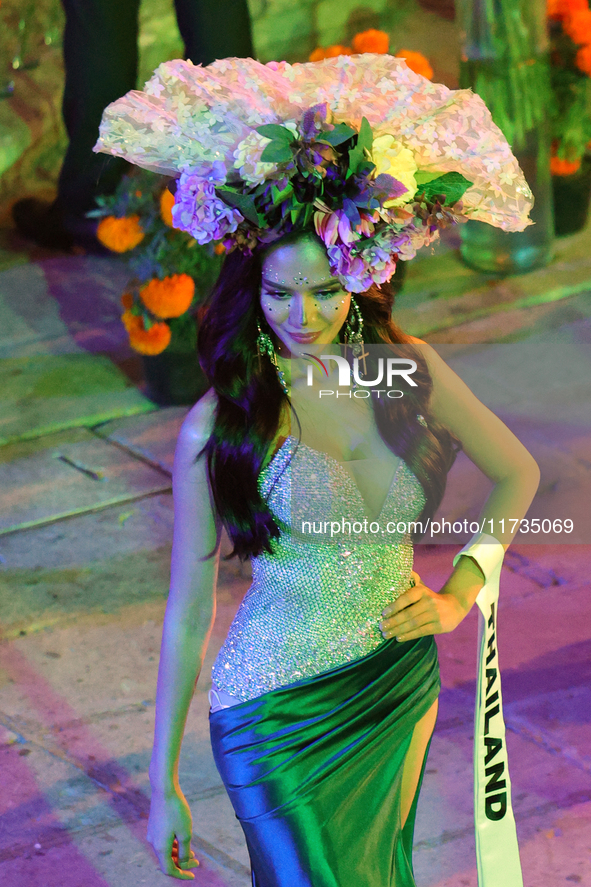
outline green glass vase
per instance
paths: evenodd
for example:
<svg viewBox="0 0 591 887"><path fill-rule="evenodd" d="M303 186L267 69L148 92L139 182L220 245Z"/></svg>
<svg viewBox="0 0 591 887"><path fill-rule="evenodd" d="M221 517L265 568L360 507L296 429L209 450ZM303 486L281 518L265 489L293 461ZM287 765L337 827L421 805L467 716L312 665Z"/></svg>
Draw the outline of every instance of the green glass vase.
<svg viewBox="0 0 591 887"><path fill-rule="evenodd" d="M550 131L547 113L550 91L546 18L546 0L458 0L457 7L463 47L460 68L460 86L473 89L485 101L495 121L509 142L536 200L530 215L535 224L520 232L506 232L485 223L472 221L462 226L460 253L465 263L478 270L501 275L525 272L548 263L553 256L554 230L552 187L550 168Z"/></svg>

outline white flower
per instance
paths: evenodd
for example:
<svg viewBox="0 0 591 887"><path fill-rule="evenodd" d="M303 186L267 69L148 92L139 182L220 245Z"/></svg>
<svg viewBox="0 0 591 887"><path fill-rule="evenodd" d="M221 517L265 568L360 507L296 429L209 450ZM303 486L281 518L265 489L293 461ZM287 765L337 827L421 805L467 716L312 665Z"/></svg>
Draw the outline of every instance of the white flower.
<svg viewBox="0 0 591 887"><path fill-rule="evenodd" d="M271 140L254 130L239 142L233 153L234 163L234 168L238 170L242 179L246 182L254 185L259 184L278 171L278 163L261 161L261 155ZM290 120L279 124L292 131L294 139L298 138L298 131L295 121Z"/></svg>
<svg viewBox="0 0 591 887"><path fill-rule="evenodd" d="M233 154L234 160L234 168L238 170L242 179L251 184L259 184L278 169L277 163L263 162L260 158L265 148L270 144L271 140L253 130L246 138L239 142Z"/></svg>

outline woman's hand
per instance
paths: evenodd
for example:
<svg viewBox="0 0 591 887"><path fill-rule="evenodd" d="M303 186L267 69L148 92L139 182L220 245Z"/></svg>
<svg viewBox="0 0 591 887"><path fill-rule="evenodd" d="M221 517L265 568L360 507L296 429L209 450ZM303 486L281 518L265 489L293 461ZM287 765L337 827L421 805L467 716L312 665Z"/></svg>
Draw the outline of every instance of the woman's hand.
<svg viewBox="0 0 591 887"><path fill-rule="evenodd" d="M411 574L411 583L396 601L384 608L382 614L385 618L378 624L385 639L395 637L400 641L408 641L424 636L452 632L467 614L470 608L465 602L461 602L456 595L447 589L448 582L438 594L423 584L418 574L414 570ZM460 562L467 559L462 558Z"/></svg>
<svg viewBox="0 0 591 887"><path fill-rule="evenodd" d="M155 852L162 872L177 879L194 879L194 874L189 870L199 865L199 863L190 847L192 828L192 819L189 807L185 798L181 791L177 789L165 794L157 791L152 793L151 803L147 834L147 838Z"/></svg>

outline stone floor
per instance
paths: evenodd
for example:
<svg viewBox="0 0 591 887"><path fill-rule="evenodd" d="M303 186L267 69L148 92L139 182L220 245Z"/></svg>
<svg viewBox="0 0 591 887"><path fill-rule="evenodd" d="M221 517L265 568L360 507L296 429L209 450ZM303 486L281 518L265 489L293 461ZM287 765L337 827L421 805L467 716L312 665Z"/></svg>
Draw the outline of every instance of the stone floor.
<svg viewBox="0 0 591 887"><path fill-rule="evenodd" d="M172 521L170 478L175 438L185 409L158 409L144 396L139 359L130 352L117 315L126 269L118 260L18 251L14 244L0 277L0 625L0 883L9 887L137 887L164 883L144 838L149 798L148 772L160 632L167 589ZM556 260L546 269L499 282L461 266L450 242L412 264L395 314L400 325L432 342L487 405L499 414L533 452L542 468L542 484L530 513L540 518L574 518L573 535L521 536L507 554L503 573L500 636L512 782L526 887L591 883L591 671L591 514L591 269L590 230L559 242ZM473 612L452 635L438 637L443 683L440 713L418 812L415 857L418 887L476 887L472 815L471 754L477 620ZM251 882L243 838L212 761L207 728L208 670L249 581L248 569L230 561L222 564L218 593L219 608L203 674L190 713L181 761L181 781L194 815L194 848L202 863L195 881L208 887L246 887ZM465 458L457 459L440 513L449 520L475 514L490 485ZM441 587L457 547L436 537L417 546L416 567L428 585Z"/></svg>

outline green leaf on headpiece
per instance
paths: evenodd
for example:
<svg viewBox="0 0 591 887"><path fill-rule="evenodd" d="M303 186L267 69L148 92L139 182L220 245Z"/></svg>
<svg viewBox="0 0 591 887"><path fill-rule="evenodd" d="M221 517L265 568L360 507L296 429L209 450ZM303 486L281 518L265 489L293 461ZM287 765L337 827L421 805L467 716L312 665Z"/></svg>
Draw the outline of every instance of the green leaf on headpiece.
<svg viewBox="0 0 591 887"><path fill-rule="evenodd" d="M418 186L424 185L441 176L441 172L431 172L419 170L413 175Z"/></svg>
<svg viewBox="0 0 591 887"><path fill-rule="evenodd" d="M349 153L349 169L352 174L356 173L361 165L367 160L366 151L371 152L373 141L373 132L367 119L363 116L356 146Z"/></svg>
<svg viewBox="0 0 591 887"><path fill-rule="evenodd" d="M417 196L424 192L426 200L431 201L438 196L445 195L445 204L449 206L461 199L464 194L473 183L465 178L462 174L455 172L450 172L419 185Z"/></svg>
<svg viewBox="0 0 591 887"><path fill-rule="evenodd" d="M256 128L256 131L263 136L274 141L279 141L291 143L295 138L294 133L285 127L277 124L267 124Z"/></svg>
<svg viewBox="0 0 591 887"><path fill-rule="evenodd" d="M302 209L304 204L300 204L290 210L290 216L292 224L295 224Z"/></svg>
<svg viewBox="0 0 591 887"><path fill-rule="evenodd" d="M263 151L261 155L261 161L266 162L282 163L290 161L293 155L289 144L283 141L276 140L271 142Z"/></svg>
<svg viewBox="0 0 591 887"><path fill-rule="evenodd" d="M251 195L243 194L237 192L232 189L224 187L220 187L215 189L218 196L224 203L237 209L244 217L254 225L261 226L262 220L257 211L254 199Z"/></svg>
<svg viewBox="0 0 591 887"><path fill-rule="evenodd" d="M373 134L370 123L365 116L362 120L358 137L358 146L361 145L361 147L369 151L371 151L373 143Z"/></svg>
<svg viewBox="0 0 591 887"><path fill-rule="evenodd" d="M288 198L293 192L293 186L291 182L289 182L281 191L276 185L272 185L271 191L273 200L273 205L276 206L278 205Z"/></svg>
<svg viewBox="0 0 591 887"><path fill-rule="evenodd" d="M342 123L335 126L332 131L323 132L317 137L316 141L327 143L332 146L335 147L352 138L356 133L356 131L344 123Z"/></svg>
<svg viewBox="0 0 591 887"><path fill-rule="evenodd" d="M309 203L305 205L303 224L304 228L309 223L313 216L314 210L314 205Z"/></svg>

